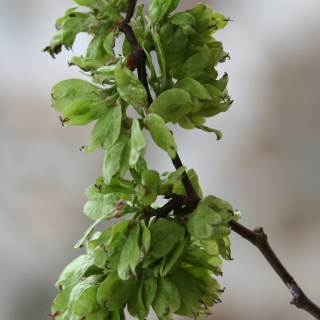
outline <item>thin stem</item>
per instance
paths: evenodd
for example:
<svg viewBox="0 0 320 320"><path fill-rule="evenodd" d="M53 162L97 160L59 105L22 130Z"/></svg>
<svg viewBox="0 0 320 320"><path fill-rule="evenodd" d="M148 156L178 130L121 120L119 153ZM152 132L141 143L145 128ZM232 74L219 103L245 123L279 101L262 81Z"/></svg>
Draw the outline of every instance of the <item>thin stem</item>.
<svg viewBox="0 0 320 320"><path fill-rule="evenodd" d="M179 195L174 197L164 205L156 210L157 212L157 217L165 218L171 212L178 209L181 209L183 205L184 204L182 195Z"/></svg>
<svg viewBox="0 0 320 320"><path fill-rule="evenodd" d="M139 80L143 85L147 92L148 102L148 107L150 106L153 100L150 93L147 76L146 68L145 63L146 55L143 49L139 45L137 41L133 31L130 25L128 24L133 16L135 7L137 0L131 0L129 3L128 11L126 16L124 20L120 21L118 25L120 31L124 33L133 51L135 58L138 63L137 71Z"/></svg>
<svg viewBox="0 0 320 320"><path fill-rule="evenodd" d="M200 199L195 190L186 172L185 172L183 177L182 180L181 180L185 188L186 192L188 196L189 204L190 207L196 208ZM177 152L175 159L172 159L172 162L176 169L177 169L183 166L183 165L179 156Z"/></svg>
<svg viewBox="0 0 320 320"><path fill-rule="evenodd" d="M296 307L301 308L313 315L316 319L320 319L320 308L317 306L310 300L307 297L296 282L283 265L274 252L268 243L267 236L261 227L256 228L252 231L232 219L229 223L233 231L237 233L257 247L271 266L279 276L285 284L289 290L293 297L291 304L294 304Z"/></svg>
<svg viewBox="0 0 320 320"><path fill-rule="evenodd" d="M136 4L137 0L132 0L129 2L128 9L125 20L128 22L126 23L130 22L131 18L133 17Z"/></svg>

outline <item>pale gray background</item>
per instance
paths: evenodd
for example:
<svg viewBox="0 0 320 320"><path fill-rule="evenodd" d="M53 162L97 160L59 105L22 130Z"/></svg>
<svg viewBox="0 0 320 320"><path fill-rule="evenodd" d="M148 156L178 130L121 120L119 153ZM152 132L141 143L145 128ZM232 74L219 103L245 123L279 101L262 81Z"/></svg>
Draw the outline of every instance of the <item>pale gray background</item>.
<svg viewBox="0 0 320 320"><path fill-rule="evenodd" d="M220 67L221 72L228 71L230 78L229 90L235 102L231 110L209 121L209 125L222 130L224 138L217 142L214 136L207 133L192 131L186 132L175 126L175 135L183 163L197 171L205 194L212 194L226 199L243 213L242 223L250 228L260 225L264 227L276 252L308 296L320 305L320 215L320 125L320 68L319 21L320 3L316 0L273 0L265 1L249 0L225 1L212 1L215 10L231 17L235 21L215 36L224 42L225 50L230 53L232 59ZM57 112L50 108L50 88L61 79L80 76L77 70L66 65L73 53L65 51L54 60L47 54L41 52L54 32L54 22L73 2L65 0L46 1L40 0L0 0L1 73L0 102L0 213L0 320L34 320L46 319L45 313L58 291L53 286L64 266L79 254L73 247L91 221L81 212L86 199L84 191L101 172L102 152L86 155L77 150L88 141L90 128L61 127ZM227 288L223 296L223 303L215 307L213 319L226 320L230 319L243 320L259 319L306 320L313 317L289 304L291 297L286 288L252 244L235 234L231 236L234 261L224 263L224 277L219 281ZM172 166L166 155L149 143L148 156L153 168L160 171L171 170ZM74 48L74 54L83 54L87 38L81 36ZM192 7L197 1L181 1L185 7Z"/></svg>

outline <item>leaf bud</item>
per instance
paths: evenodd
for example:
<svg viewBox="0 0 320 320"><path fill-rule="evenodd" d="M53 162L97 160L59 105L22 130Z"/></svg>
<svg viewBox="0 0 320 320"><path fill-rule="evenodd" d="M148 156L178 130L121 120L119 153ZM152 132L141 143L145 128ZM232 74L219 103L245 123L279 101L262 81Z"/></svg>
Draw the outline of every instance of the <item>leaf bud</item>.
<svg viewBox="0 0 320 320"><path fill-rule="evenodd" d="M129 70L134 71L139 65L138 61L136 60L135 55L131 53L132 54L127 55L126 58L126 66Z"/></svg>
<svg viewBox="0 0 320 320"><path fill-rule="evenodd" d="M119 218L125 213L127 212L123 212L123 210L127 203L125 200L122 200L118 201L118 202L116 206L115 213L114 211L113 217L118 218Z"/></svg>

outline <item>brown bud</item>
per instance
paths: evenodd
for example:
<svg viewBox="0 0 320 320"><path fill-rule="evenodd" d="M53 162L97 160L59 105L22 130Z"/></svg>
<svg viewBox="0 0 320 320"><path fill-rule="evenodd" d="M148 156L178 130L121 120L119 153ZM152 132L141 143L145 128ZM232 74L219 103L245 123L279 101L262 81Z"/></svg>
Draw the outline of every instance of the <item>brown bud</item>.
<svg viewBox="0 0 320 320"><path fill-rule="evenodd" d="M129 54L126 58L126 65L129 70L133 71L137 68L139 64L134 55L135 54Z"/></svg>

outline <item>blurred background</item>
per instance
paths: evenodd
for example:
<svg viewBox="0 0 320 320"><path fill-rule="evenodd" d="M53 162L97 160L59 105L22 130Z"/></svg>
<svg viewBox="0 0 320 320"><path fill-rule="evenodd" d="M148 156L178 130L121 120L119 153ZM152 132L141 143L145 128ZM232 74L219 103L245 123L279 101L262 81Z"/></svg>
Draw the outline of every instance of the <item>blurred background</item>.
<svg viewBox="0 0 320 320"><path fill-rule="evenodd" d="M205 194L212 194L225 199L242 212L241 223L251 229L257 226L263 226L276 253L310 299L320 305L320 193L320 63L319 20L320 4L319 0L272 0L266 1L246 0L228 1L217 0L205 2L234 21L217 34L216 38L224 42L224 50L230 53L231 59L219 67L221 74L226 71L230 76L229 91L235 102L229 111L208 121L208 125L221 130L224 138L216 142L215 136L201 131L184 131L177 126L174 133L183 163L197 171ZM72 248L91 222L82 212L86 199L84 191L101 173L103 154L97 151L87 156L78 150L89 141L90 127L61 127L57 112L50 107L50 90L55 83L64 79L82 76L76 68L69 68L67 63L72 55L84 53L88 38L80 36L72 51L64 51L54 60L47 54L41 52L55 32L54 23L73 2L66 0L43 1L0 0L0 38L1 42L0 115L0 320L46 320L45 311L50 311L51 302L59 291L53 286L64 267L81 253ZM313 319L310 315L290 305L291 297L290 293L256 248L236 234L231 234L233 261L224 263L224 276L219 281L226 290L222 297L222 303L214 307L212 319L226 320L271 319L294 320ZM161 151L149 143L148 156L152 168L161 172L173 170L172 164ZM194 6L198 1L181 1L184 9Z"/></svg>

